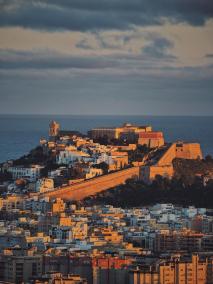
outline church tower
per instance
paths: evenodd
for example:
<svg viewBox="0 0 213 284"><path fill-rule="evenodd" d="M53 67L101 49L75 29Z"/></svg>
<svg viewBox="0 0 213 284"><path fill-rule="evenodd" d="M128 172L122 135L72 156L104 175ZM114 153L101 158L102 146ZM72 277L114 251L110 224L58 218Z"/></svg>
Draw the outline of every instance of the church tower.
<svg viewBox="0 0 213 284"><path fill-rule="evenodd" d="M55 121L51 121L49 125L49 136L52 137L56 137L59 133L60 128L60 124Z"/></svg>

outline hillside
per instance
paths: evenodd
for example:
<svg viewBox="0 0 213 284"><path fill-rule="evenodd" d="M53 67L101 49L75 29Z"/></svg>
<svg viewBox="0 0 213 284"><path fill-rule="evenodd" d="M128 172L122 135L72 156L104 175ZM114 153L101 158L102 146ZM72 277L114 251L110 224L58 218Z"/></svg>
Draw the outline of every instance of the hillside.
<svg viewBox="0 0 213 284"><path fill-rule="evenodd" d="M173 162L174 169L175 173L175 178L180 179L186 184L193 184L196 178L197 177L213 175L213 159L210 157L208 157L204 160L193 160L179 159L175 159Z"/></svg>
<svg viewBox="0 0 213 284"><path fill-rule="evenodd" d="M115 206L126 207L148 206L157 203L172 203L177 205L186 206L192 205L199 207L213 208L213 179L210 178L204 185L203 179L203 175L209 175L213 173L213 159L199 160L184 160L174 159L175 175L171 180L158 176L155 179L152 184L148 185L141 181L127 180L126 184L122 185L116 187L100 193L95 196L86 198L83 203L87 205L102 204L111 204Z"/></svg>

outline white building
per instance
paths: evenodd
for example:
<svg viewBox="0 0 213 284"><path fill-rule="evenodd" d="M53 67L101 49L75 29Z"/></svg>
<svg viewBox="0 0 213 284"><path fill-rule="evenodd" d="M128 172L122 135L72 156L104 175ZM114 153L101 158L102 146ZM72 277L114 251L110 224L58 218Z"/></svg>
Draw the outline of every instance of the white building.
<svg viewBox="0 0 213 284"><path fill-rule="evenodd" d="M185 217L192 218L196 215L197 215L198 211L198 209L193 206L189 206L188 208L183 208L182 211Z"/></svg>
<svg viewBox="0 0 213 284"><path fill-rule="evenodd" d="M63 150L65 151L60 151L57 157L57 164L62 164L66 165L73 164L75 162L81 162L79 161L88 162L92 160L92 159L89 154L86 153L81 151L75 150Z"/></svg>
<svg viewBox="0 0 213 284"><path fill-rule="evenodd" d="M12 175L12 178L15 179L23 178L27 179L32 182L37 180L40 176L40 170L45 167L38 165L32 165L27 167L21 166L12 166L8 168L8 173L9 171Z"/></svg>
<svg viewBox="0 0 213 284"><path fill-rule="evenodd" d="M53 171L48 172L48 176L49 178L53 178L63 175L63 171L67 169L66 167L61 167L55 170L51 170Z"/></svg>
<svg viewBox="0 0 213 284"><path fill-rule="evenodd" d="M96 161L97 164L99 164L103 162L104 162L109 165L112 165L114 162L112 156L106 153L101 153L101 155L99 155Z"/></svg>

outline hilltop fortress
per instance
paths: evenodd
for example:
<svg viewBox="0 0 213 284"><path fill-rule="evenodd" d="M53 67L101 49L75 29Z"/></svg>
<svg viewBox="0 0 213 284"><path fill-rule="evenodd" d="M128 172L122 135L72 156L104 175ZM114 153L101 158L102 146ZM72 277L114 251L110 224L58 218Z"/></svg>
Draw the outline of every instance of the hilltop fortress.
<svg viewBox="0 0 213 284"><path fill-rule="evenodd" d="M186 143L181 141L173 143L165 144L163 132L159 131L153 131L151 126L138 126L127 123L121 127L109 128L96 128L91 130L91 137L94 138L107 137L108 139L113 138L131 140L135 140L137 145L146 145L150 149L152 149L144 158L142 163L140 165L140 173L139 178L143 180L147 183L149 183L153 181L157 175L163 176L169 178L170 178L174 175L173 163L172 163L175 158L184 159L202 159L202 153L201 148L199 143Z"/></svg>
<svg viewBox="0 0 213 284"><path fill-rule="evenodd" d="M62 164L67 164L67 168L71 166L79 170L87 172L86 178L70 181L69 184L54 188L50 190L44 190L40 193L40 197L61 198L68 200L80 200L124 183L128 179L140 179L147 183L151 183L158 175L169 178L172 178L174 174L173 162L175 158L184 159L202 159L202 152L199 143L187 143L180 141L172 143L165 143L163 133L159 131L153 131L151 126L138 126L127 123L120 127L107 127L95 128L88 132L90 137L78 137L79 132L67 131L61 131L59 124L55 122L51 122L49 131L50 137L50 142L45 145L57 154L56 160ZM130 154L140 148L140 146L148 148L148 153L144 153L142 161L129 160ZM103 173L102 169L98 166L95 170L96 165L100 165L103 163L107 164L108 172ZM73 146L67 146L62 143L63 140L72 141ZM104 146L97 142L104 138L108 144ZM111 144L116 141L116 145ZM74 145L78 146L76 149Z"/></svg>

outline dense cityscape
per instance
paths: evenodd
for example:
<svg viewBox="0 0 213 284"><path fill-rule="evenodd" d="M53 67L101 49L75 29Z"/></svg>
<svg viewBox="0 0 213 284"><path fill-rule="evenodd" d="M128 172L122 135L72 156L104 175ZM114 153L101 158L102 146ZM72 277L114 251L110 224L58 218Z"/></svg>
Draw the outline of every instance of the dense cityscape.
<svg viewBox="0 0 213 284"><path fill-rule="evenodd" d="M153 130L151 126L139 126L126 123L119 127L110 127L94 128L85 135L77 131L61 130L59 123L52 121L49 126L49 139L41 138L40 145L19 159L6 161L0 165L0 279L1 283L79 283L114 284L118 283L145 284L195 284L213 283L213 206L197 207L194 203L183 206L183 202L163 202L166 198L156 202L154 194L161 183L185 187L189 183L203 192L212 192L213 172L213 161L211 156L203 157L200 144L180 141L169 143L165 141L163 132ZM133 187L153 190L152 201L143 199L143 195L138 195L137 206L130 204ZM122 206L117 206L107 203L111 199L118 202L118 197L114 197L121 191ZM186 164L186 170L181 172L177 165L181 165ZM122 194L129 190L127 197L122 199ZM191 189L191 199L194 194Z"/></svg>
<svg viewBox="0 0 213 284"><path fill-rule="evenodd" d="M213 284L213 91L213 0L0 0L0 284Z"/></svg>

